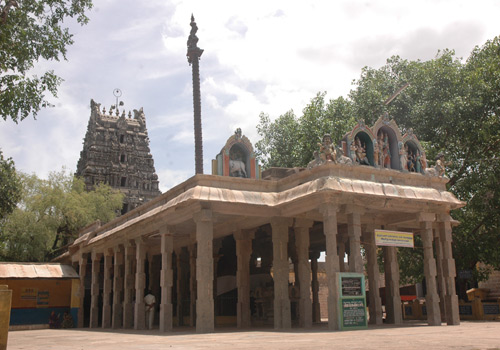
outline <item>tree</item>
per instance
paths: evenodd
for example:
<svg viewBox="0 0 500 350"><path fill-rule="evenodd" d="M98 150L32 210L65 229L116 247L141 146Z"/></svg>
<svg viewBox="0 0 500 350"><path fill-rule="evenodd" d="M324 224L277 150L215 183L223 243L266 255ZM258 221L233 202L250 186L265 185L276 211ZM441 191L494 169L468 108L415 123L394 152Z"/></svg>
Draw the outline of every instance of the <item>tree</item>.
<svg viewBox="0 0 500 350"><path fill-rule="evenodd" d="M264 167L293 167L300 162L300 148L299 137L296 131L299 127L299 123L293 111L291 110L276 119L272 123L268 114L260 113L260 121L257 127L258 132L263 138L256 143L256 153Z"/></svg>
<svg viewBox="0 0 500 350"><path fill-rule="evenodd" d="M22 193L22 198L17 208L0 223L0 260L15 261L47 261L57 253L58 249L65 246L75 238L79 230L94 221L99 220L104 223L113 219L122 206L123 195L107 185L99 184L91 191L86 191L84 181L62 171L51 173L47 180L39 178L35 175L20 174L23 188Z"/></svg>
<svg viewBox="0 0 500 350"><path fill-rule="evenodd" d="M12 212L20 198L21 192L21 184L15 170L14 162L11 158L5 159L0 148L0 222L4 217L4 216Z"/></svg>
<svg viewBox="0 0 500 350"><path fill-rule="evenodd" d="M73 44L72 35L67 28L63 28L63 22L69 18L74 18L82 25L89 21L84 12L92 7L92 0L74 0L70 1L62 0L0 0L0 65L0 114L4 120L11 118L15 123L24 119L31 114L35 117L41 108L51 105L45 97L47 91L56 97L58 87L63 80L51 71L47 71L40 76L32 75L30 71L40 59L55 60L66 59L67 46Z"/></svg>
<svg viewBox="0 0 500 350"><path fill-rule="evenodd" d="M318 144L324 134L330 134L333 140L340 140L354 123L351 102L341 97L325 102L325 92L317 94L303 110L300 118L296 117L293 111L289 111L272 121L268 115L261 113L257 130L262 139L255 144L256 153L264 167L305 167L313 158L313 152L318 149Z"/></svg>

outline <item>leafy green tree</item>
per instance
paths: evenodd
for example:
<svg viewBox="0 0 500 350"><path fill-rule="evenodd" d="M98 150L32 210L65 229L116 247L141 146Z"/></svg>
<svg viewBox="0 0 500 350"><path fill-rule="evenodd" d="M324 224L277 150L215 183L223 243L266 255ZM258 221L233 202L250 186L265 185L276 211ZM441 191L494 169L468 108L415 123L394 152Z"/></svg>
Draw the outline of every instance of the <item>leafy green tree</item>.
<svg viewBox="0 0 500 350"><path fill-rule="evenodd" d="M292 109L276 119L272 123L268 114L260 113L260 121L257 127L258 132L263 138L256 143L256 153L260 159L264 167L294 167L299 162L300 156L300 150L299 137L296 131L299 127L299 123Z"/></svg>
<svg viewBox="0 0 500 350"><path fill-rule="evenodd" d="M0 220L4 219L4 216L12 212L20 198L21 192L21 184L15 170L14 161L10 158L4 159L2 152L0 148Z"/></svg>
<svg viewBox="0 0 500 350"><path fill-rule="evenodd" d="M123 195L107 185L101 184L97 185L93 191L86 191L83 180L69 175L64 171L51 173L47 180L39 178L35 175L20 174L23 188L21 200L17 208L0 223L0 259L10 261L45 261L51 258L57 253L58 249L70 243L76 236L79 230L94 221L99 220L104 223L113 219L122 206Z"/></svg>
<svg viewBox="0 0 500 350"><path fill-rule="evenodd" d="M349 129L354 126L354 119L352 115L352 107L350 102L342 97L325 102L325 93L318 93L303 110L300 119L291 110L272 121L268 115L262 113L257 128L258 133L263 138L255 144L256 153L264 167L305 167L313 158L313 152L319 149L318 145L324 134L330 134L333 140L340 140Z"/></svg>
<svg viewBox="0 0 500 350"><path fill-rule="evenodd" d="M15 123L24 119L31 114L35 117L41 108L51 105L45 97L47 91L56 96L58 87L63 80L51 71L47 71L40 76L31 75L31 71L39 60L59 60L62 56L65 60L67 47L73 43L72 35L67 28L63 28L63 22L69 18L76 18L77 22L83 25L89 21L84 12L92 7L92 0L0 0L0 115L5 120L11 118Z"/></svg>

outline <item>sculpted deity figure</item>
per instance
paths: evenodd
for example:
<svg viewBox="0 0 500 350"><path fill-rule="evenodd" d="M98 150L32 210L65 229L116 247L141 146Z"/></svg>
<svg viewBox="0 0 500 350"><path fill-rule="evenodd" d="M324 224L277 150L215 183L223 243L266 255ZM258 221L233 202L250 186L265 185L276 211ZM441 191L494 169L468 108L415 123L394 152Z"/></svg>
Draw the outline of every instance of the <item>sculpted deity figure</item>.
<svg viewBox="0 0 500 350"><path fill-rule="evenodd" d="M421 173L422 173L425 166L424 165L424 160L419 151L417 149L417 153L415 157L416 172Z"/></svg>
<svg viewBox="0 0 500 350"><path fill-rule="evenodd" d="M383 167L384 166L384 162L383 145L383 135L381 132L378 136L377 142L377 146L379 151L378 156L378 161L379 167Z"/></svg>
<svg viewBox="0 0 500 350"><path fill-rule="evenodd" d="M408 154L407 167L408 165L408 171L413 172L417 171L416 170L415 165L416 167L416 155L409 151Z"/></svg>
<svg viewBox="0 0 500 350"><path fill-rule="evenodd" d="M391 166L391 161L390 146L388 137L387 133L384 133L383 136L383 145L382 150L383 156L383 160L382 165L383 163L384 168L390 168Z"/></svg>
<svg viewBox="0 0 500 350"><path fill-rule="evenodd" d="M360 137L356 137L355 142L356 151L355 149L356 159L357 164L370 165L368 159L366 155L366 149L359 138Z"/></svg>
<svg viewBox="0 0 500 350"><path fill-rule="evenodd" d="M401 142L399 149L400 160L401 168L402 171L408 171L408 166L407 161L408 163L408 157L407 155L408 149L406 145L404 147L402 143Z"/></svg>
<svg viewBox="0 0 500 350"><path fill-rule="evenodd" d="M352 142L350 145L350 157L354 163L355 161L356 163L356 146L355 142Z"/></svg>
<svg viewBox="0 0 500 350"><path fill-rule="evenodd" d="M308 163L307 169L311 169L314 167L318 166L322 164L322 161L319 155L319 153L318 151L314 151L313 153L314 159Z"/></svg>
<svg viewBox="0 0 500 350"><path fill-rule="evenodd" d="M439 153L436 158L436 165L432 168L427 168L425 169L425 173L426 175L443 177L444 175L445 177L445 165L449 165L449 163L445 162L444 154L440 153Z"/></svg>
<svg viewBox="0 0 500 350"><path fill-rule="evenodd" d="M323 162L327 162L330 161L336 163L337 161L337 157L336 150L332 142L331 136L329 134L325 134L323 137L322 143L317 143L320 147L320 157Z"/></svg>
<svg viewBox="0 0 500 350"><path fill-rule="evenodd" d="M375 167L378 167L379 165L379 156L380 150L379 145L377 140L374 140L374 152L373 150L374 156L374 163Z"/></svg>

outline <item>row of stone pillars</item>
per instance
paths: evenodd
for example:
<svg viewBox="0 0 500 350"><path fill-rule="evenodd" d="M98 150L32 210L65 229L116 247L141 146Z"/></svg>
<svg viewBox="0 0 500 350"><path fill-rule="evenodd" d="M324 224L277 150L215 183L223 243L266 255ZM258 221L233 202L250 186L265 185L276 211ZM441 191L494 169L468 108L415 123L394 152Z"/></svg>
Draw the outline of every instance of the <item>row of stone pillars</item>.
<svg viewBox="0 0 500 350"><path fill-rule="evenodd" d="M144 291L146 286L145 262L146 258L146 245L142 238L100 253L93 251L91 271L92 275L90 321L90 328L98 327L98 308L100 260L104 256L102 327L145 329ZM291 307L288 289L288 235L289 227L294 226L297 267L297 282L300 287L299 312L299 326L311 327L313 322L320 322L317 271L317 256L313 256L309 265L309 231L313 224L313 220L281 218L272 218L271 223L273 252L274 306L274 329L291 329ZM422 239L424 246L424 266L427 283L427 308L429 324L436 325L441 321L441 306L449 324L458 324L458 301L455 291L454 278L455 274L454 263L451 253L451 228L449 216L440 216L437 229L435 224L436 214L422 214L420 218ZM215 326L214 303L214 262L213 222L211 209L204 209L195 215L196 231L195 235L196 243L189 246L190 274L190 326L196 325L197 332L212 332ZM365 243L369 287L370 323L382 324L382 307L379 292L379 276L374 233L375 225L367 225L364 234L361 225L362 211L358 208L348 208L349 271L362 273L361 236ZM326 247L326 271L328 283L328 325L331 330L338 330L338 282L337 273L344 270L345 243L341 238L337 247L337 205L328 204L321 207ZM242 329L251 326L250 301L250 262L254 230L241 230L233 234L236 242L238 299L237 306L237 326ZM161 241L161 267L160 276L161 298L159 318L159 328L163 333L173 329L173 308L172 304L174 235L176 231L164 226L160 231ZM384 247L384 264L386 279L386 309L388 323L402 323L399 289L399 271L396 247ZM83 328L83 302L87 257L83 254L80 261L81 301L78 325ZM179 301L183 292L178 290L178 319L183 312ZM433 251L433 241L437 252L437 264ZM109 301L112 289L113 293L112 308ZM179 258L181 250L177 250L175 255ZM180 269L181 265L179 261L176 266ZM438 296L438 287L442 294Z"/></svg>

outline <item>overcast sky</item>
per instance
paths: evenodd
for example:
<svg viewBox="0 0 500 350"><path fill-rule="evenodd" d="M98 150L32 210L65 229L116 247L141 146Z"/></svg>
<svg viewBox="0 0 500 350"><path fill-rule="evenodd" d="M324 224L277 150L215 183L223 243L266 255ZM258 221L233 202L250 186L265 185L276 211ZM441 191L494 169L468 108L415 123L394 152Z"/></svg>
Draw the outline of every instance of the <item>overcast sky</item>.
<svg viewBox="0 0 500 350"><path fill-rule="evenodd" d="M237 127L254 143L258 141L256 129L260 112L268 113L273 119L293 108L297 116L317 92L326 91L328 98L346 97L364 66L379 68L392 54L413 60L431 60L438 51L447 48L454 49L459 57L467 58L474 47L500 34L500 1L449 1L445 0L419 1L364 1L344 0L307 1L165 0L132 1L116 0L94 0L94 8L88 13L90 23L82 27L71 25L76 43L68 49L67 62L38 62L37 70L52 69L65 80L61 86L54 107L41 111L36 120L27 119L17 124L0 120L0 146L5 156L14 158L17 169L44 177L51 171L58 171L64 166L74 173L90 115L90 99L107 107L115 103L114 88L121 88L126 111L143 107L146 117L151 149L162 192L194 175L194 149L191 69L186 58L186 43L190 29L190 15L194 14L198 27L199 47L205 50L200 61L204 158L204 173L211 173L211 162Z"/></svg>

